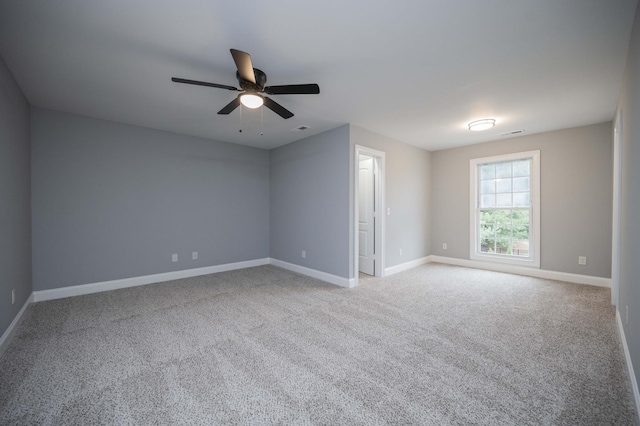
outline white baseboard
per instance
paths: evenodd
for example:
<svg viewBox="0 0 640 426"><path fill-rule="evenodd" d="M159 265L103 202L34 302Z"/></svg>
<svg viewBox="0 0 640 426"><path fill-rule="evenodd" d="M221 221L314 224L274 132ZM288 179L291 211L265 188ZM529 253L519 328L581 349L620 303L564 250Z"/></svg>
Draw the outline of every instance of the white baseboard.
<svg viewBox="0 0 640 426"><path fill-rule="evenodd" d="M24 318L24 315L28 306L33 302L34 294L33 296L33 292L27 299L22 307L16 316L7 329L0 338L0 355L1 357L8 346L11 339Z"/></svg>
<svg viewBox="0 0 640 426"><path fill-rule="evenodd" d="M138 286L204 275L246 268L265 265L269 264L269 258L252 260L206 267L149 275L87 284L32 292L33 293L34 302L44 301L113 290Z"/></svg>
<svg viewBox="0 0 640 426"><path fill-rule="evenodd" d="M428 257L430 262L441 263L453 265L515 274L553 280L611 288L611 279L607 278L546 270L510 265L446 257L433 255Z"/></svg>
<svg viewBox="0 0 640 426"><path fill-rule="evenodd" d="M314 278L342 287L351 288L355 286L355 278L349 279L309 268L275 259L271 258L269 263L275 266L305 275Z"/></svg>
<svg viewBox="0 0 640 426"><path fill-rule="evenodd" d="M622 343L626 362L628 368L628 372L632 386L634 397L636 412L640 417L640 393L638 388L638 384L636 378L627 343L624 330L619 310L616 308L616 318L617 326Z"/></svg>
<svg viewBox="0 0 640 426"><path fill-rule="evenodd" d="M263 258L254 260L212 266L116 280L65 287L47 290L34 291L30 298L33 302L37 302L100 292L198 276L270 264L331 283L342 287L351 288L355 286L356 278L346 278L271 258ZM385 269L385 276L389 276L421 265L430 262L435 262L516 274L548 279L605 287L611 287L611 280L607 278L595 277L561 272L549 271L510 265L492 264L484 262L438 256L431 255Z"/></svg>
<svg viewBox="0 0 640 426"><path fill-rule="evenodd" d="M150 284L198 276L270 264L328 282L343 287L355 287L355 280L341 277L271 258L264 258L255 260L177 271L101 282L65 287L47 290L33 291L33 302L38 302L101 292Z"/></svg>
<svg viewBox="0 0 640 426"><path fill-rule="evenodd" d="M422 258L411 261L398 265L391 267L385 269L385 276L389 276L397 273L405 271L424 264L430 262L432 256L427 256Z"/></svg>

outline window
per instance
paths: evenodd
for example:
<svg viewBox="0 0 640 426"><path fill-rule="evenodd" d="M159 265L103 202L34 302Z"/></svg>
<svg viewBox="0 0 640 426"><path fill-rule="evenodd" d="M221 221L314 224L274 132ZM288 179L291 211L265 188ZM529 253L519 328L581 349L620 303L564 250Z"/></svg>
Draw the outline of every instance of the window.
<svg viewBox="0 0 640 426"><path fill-rule="evenodd" d="M471 160L470 165L471 187L471 239L470 259L505 263L536 267L540 265L539 220L540 214L539 151L526 152Z"/></svg>

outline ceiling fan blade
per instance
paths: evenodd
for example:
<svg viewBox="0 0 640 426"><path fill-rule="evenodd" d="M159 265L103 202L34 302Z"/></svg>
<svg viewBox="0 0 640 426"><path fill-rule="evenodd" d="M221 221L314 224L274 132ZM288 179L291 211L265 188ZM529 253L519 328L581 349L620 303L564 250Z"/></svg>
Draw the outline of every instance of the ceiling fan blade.
<svg viewBox="0 0 640 426"><path fill-rule="evenodd" d="M180 78L172 77L173 82L189 84L210 87L224 89L235 91L238 91L239 89L235 87L231 86L205 82L185 79Z"/></svg>
<svg viewBox="0 0 640 426"><path fill-rule="evenodd" d="M217 114L226 115L228 115L240 105L240 97L238 96L232 101L220 110Z"/></svg>
<svg viewBox="0 0 640 426"><path fill-rule="evenodd" d="M290 118L294 116L294 114L276 102L271 99L267 97L264 97L264 106L265 106L270 109L283 118L286 119Z"/></svg>
<svg viewBox="0 0 640 426"><path fill-rule="evenodd" d="M316 84L299 84L297 85L291 85L269 86L264 88L264 92L268 94L276 95L287 94L320 94L320 87Z"/></svg>
<svg viewBox="0 0 640 426"><path fill-rule="evenodd" d="M233 58L237 68L239 74L241 78L255 84L255 76L251 59L250 55L248 53L234 49L230 49Z"/></svg>

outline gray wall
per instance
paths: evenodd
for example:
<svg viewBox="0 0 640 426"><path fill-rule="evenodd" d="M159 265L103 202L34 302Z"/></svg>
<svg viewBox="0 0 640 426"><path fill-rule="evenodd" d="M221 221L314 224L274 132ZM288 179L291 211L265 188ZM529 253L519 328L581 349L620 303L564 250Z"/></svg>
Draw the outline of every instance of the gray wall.
<svg viewBox="0 0 640 426"><path fill-rule="evenodd" d="M33 289L41 290L269 257L269 155L268 151L41 109L32 108ZM199 260L191 260L191 251L199 252ZM179 262L171 262L172 253L179 253Z"/></svg>
<svg viewBox="0 0 640 426"><path fill-rule="evenodd" d="M385 197L386 207L391 209L391 215L385 217L385 269L431 255L430 212L431 208L431 156L429 152L353 125L350 125L350 188L353 195L354 171L353 157L356 144L385 152ZM353 247L353 213L350 213L350 246ZM354 276L352 264L353 256L350 251L350 277ZM350 196L350 211L353 212L353 196ZM402 248L403 254L398 254Z"/></svg>
<svg viewBox="0 0 640 426"><path fill-rule="evenodd" d="M32 292L31 252L30 149L30 128L29 105L2 58L0 56L0 336L2 336ZM16 298L15 305L11 303L11 289L15 289Z"/></svg>
<svg viewBox="0 0 640 426"><path fill-rule="evenodd" d="M602 277L611 277L612 195L612 131L611 122L594 125L526 136L436 152L432 152L432 228L433 254L469 260L470 233L469 226L470 192L469 159L540 149L541 159L541 269ZM587 266L578 265L578 256L587 256ZM442 250L442 243L447 243L448 250Z"/></svg>
<svg viewBox="0 0 640 426"><path fill-rule="evenodd" d="M621 237L620 276L620 306L625 334L637 381L640 381L640 258L635 243L640 244L640 58L640 7L636 10L635 23L632 33L624 78L618 108L622 113L622 138L623 150L622 154ZM629 310L629 324L625 326L625 305Z"/></svg>
<svg viewBox="0 0 640 426"><path fill-rule="evenodd" d="M333 130L286 145L270 151L271 166L270 183L270 216L271 220L270 235L270 254L272 258L346 278L349 274L349 126L345 125ZM301 250L306 250L306 259L301 257Z"/></svg>

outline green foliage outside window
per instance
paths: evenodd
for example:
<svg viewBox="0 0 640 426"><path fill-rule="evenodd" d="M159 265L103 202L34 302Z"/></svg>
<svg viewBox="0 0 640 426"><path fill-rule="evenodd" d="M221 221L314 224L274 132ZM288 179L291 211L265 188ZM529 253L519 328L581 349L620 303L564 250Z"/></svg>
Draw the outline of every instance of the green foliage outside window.
<svg viewBox="0 0 640 426"><path fill-rule="evenodd" d="M480 222L480 238L481 252L488 253L504 254L527 257L529 253L530 223L530 209L488 209L479 211L481 215Z"/></svg>

